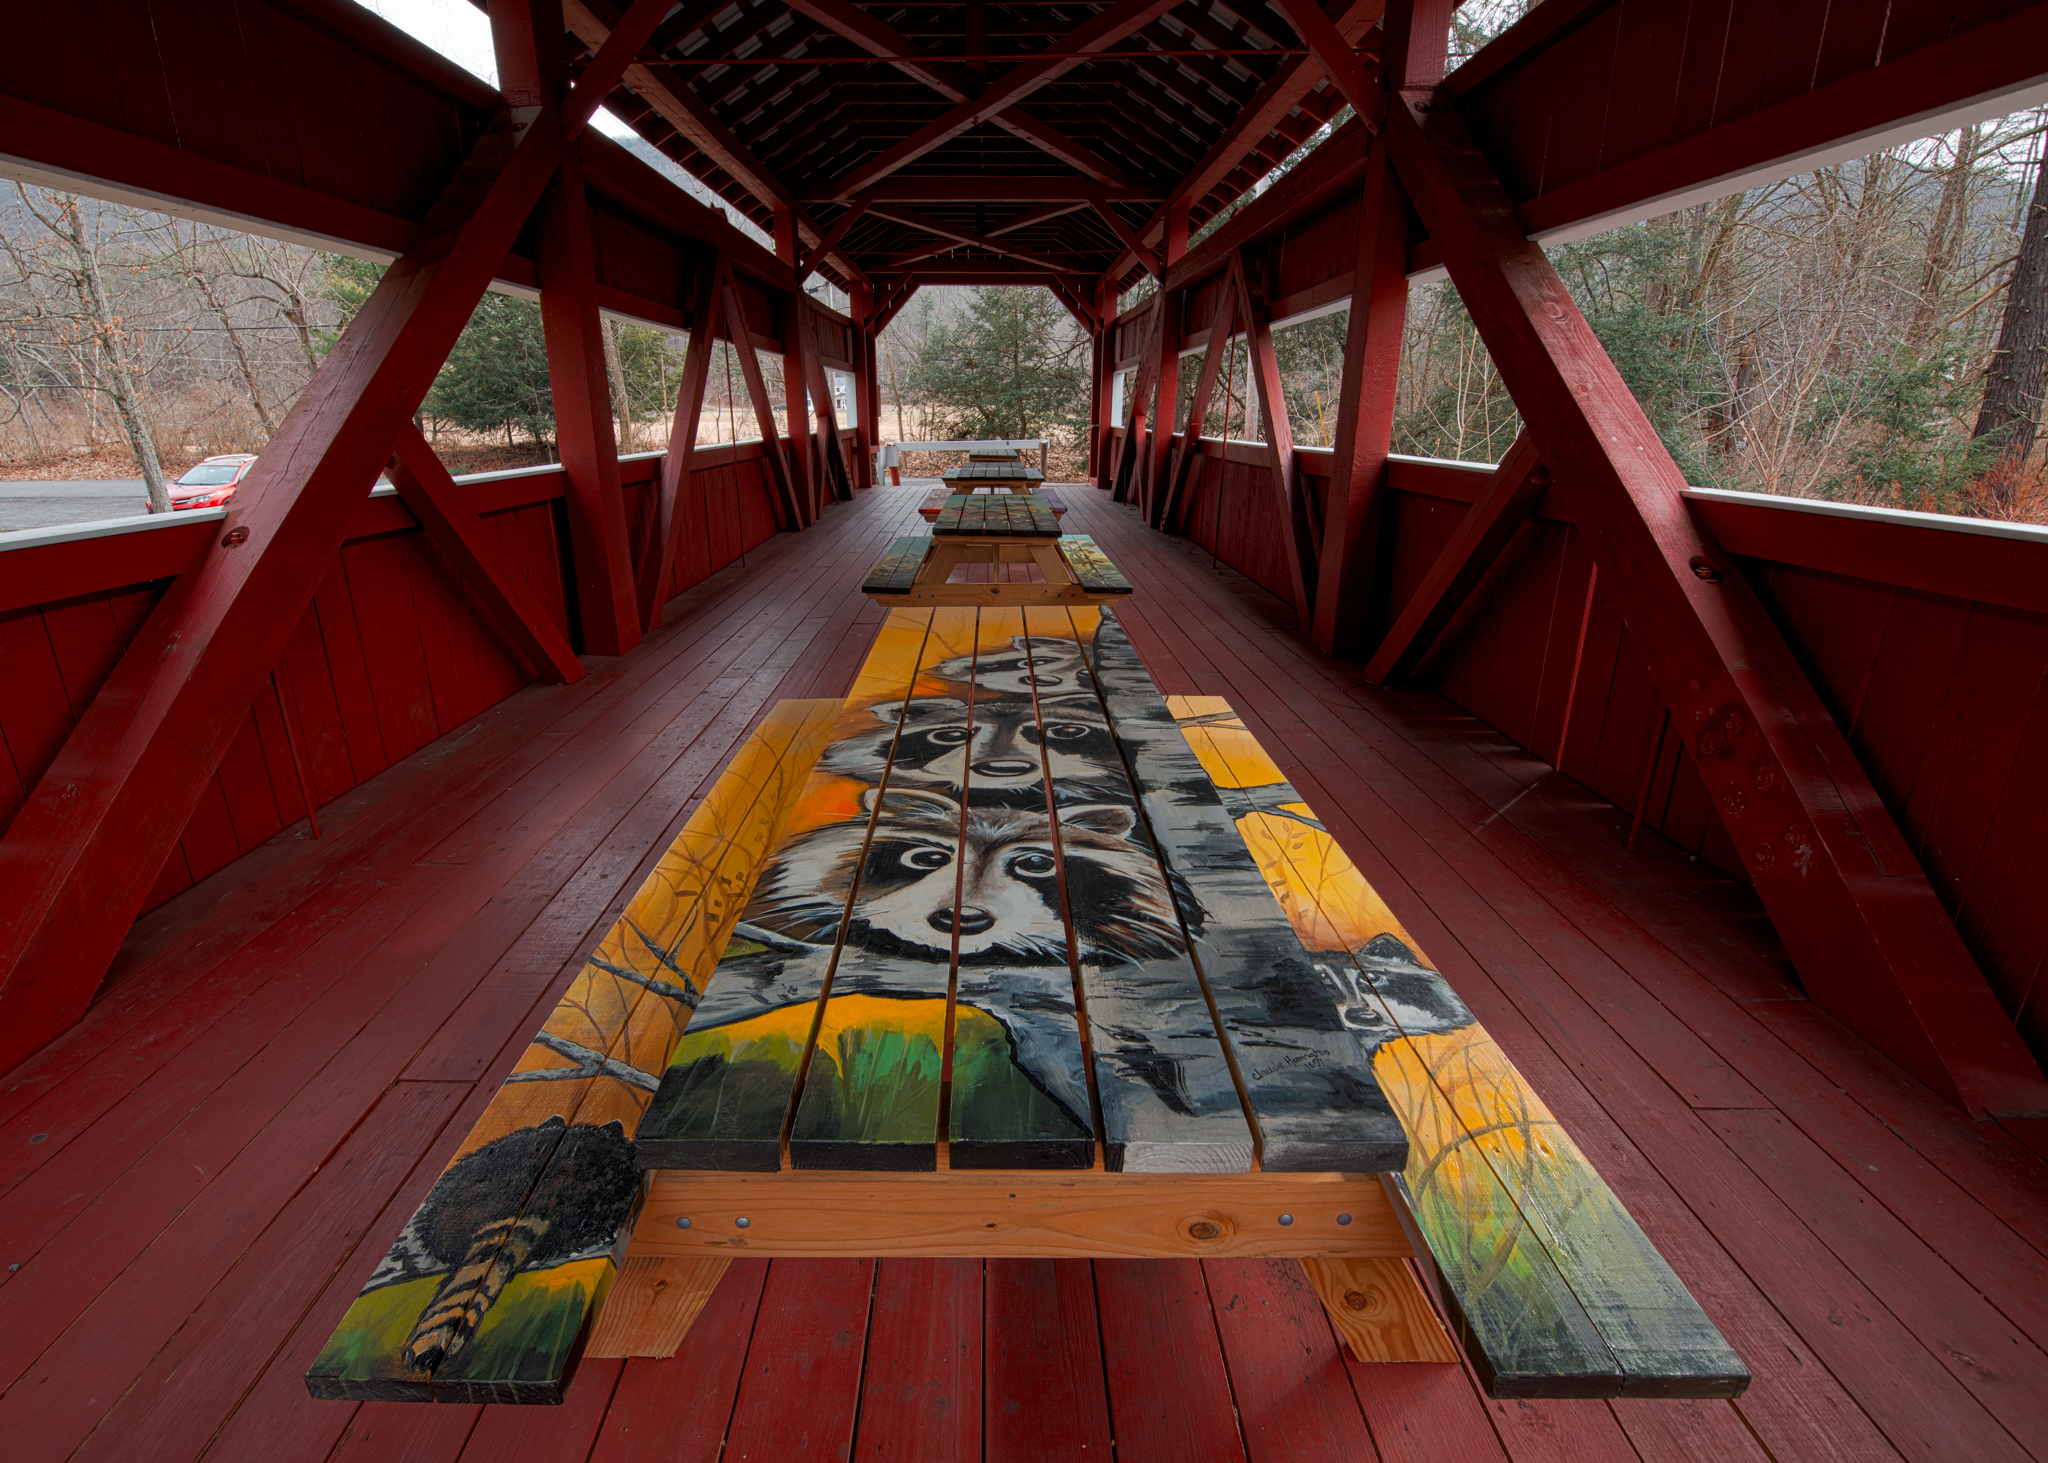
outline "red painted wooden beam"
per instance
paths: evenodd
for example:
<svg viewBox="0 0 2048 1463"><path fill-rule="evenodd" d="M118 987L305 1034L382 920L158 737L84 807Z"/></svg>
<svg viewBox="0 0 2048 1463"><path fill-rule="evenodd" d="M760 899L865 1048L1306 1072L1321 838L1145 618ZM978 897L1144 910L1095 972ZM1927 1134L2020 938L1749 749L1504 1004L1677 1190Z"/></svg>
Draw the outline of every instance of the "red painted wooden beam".
<svg viewBox="0 0 2048 1463"><path fill-rule="evenodd" d="M637 602L605 360L591 222L578 160L569 156L542 206L539 248L543 326L560 457L569 479L567 501L576 598L584 648L594 655L616 656L640 643L642 623Z"/></svg>
<svg viewBox="0 0 2048 1463"><path fill-rule="evenodd" d="M1695 523L1683 500L1684 480L1538 245L1525 238L1508 195L1442 95L1411 93L1386 111L1390 154L1524 419L1541 438L1553 472L1571 481L1583 531L1633 630L1643 635L1660 692L1811 997L1945 1096L1974 1112L2048 1111L2048 1084L1975 965L1898 828L1796 659L1742 575Z"/></svg>
<svg viewBox="0 0 2048 1463"><path fill-rule="evenodd" d="M1250 377L1258 397L1269 465L1294 604L1304 628L1313 624L1318 562L1318 525L1307 508L1299 483L1290 424L1272 339L1271 317L1262 289L1255 286L1241 254L1234 265L1234 276L1248 349Z"/></svg>
<svg viewBox="0 0 2048 1463"><path fill-rule="evenodd" d="M397 450L386 469L401 498L435 544L453 562L472 591L477 594L514 647L540 679L560 684L578 681L587 673L570 643L526 584L507 566L494 540L430 445L414 425L408 422L398 438Z"/></svg>
<svg viewBox="0 0 2048 1463"><path fill-rule="evenodd" d="M742 375L764 445L781 527L785 530L798 530L811 522L784 449L755 348L745 325L745 314L730 267L722 262L715 286L723 291L722 309L729 340L740 363Z"/></svg>
<svg viewBox="0 0 2048 1463"><path fill-rule="evenodd" d="M659 625L664 602L661 592L670 580L680 529L680 506L688 485L714 345L723 320L723 287L724 262L722 256L705 284L690 323L681 380L667 450L664 454L654 515L639 563L638 602L642 624L650 631Z"/></svg>
<svg viewBox="0 0 2048 1463"><path fill-rule="evenodd" d="M1551 479L1527 430L1520 434L1492 478L1484 495L1470 508L1366 666L1366 678L1380 685L1406 680L1518 530L1538 512Z"/></svg>
<svg viewBox="0 0 2048 1463"><path fill-rule="evenodd" d="M1118 0L1048 47L1059 59L1026 59L974 97L959 104L896 145L840 177L832 189L834 197L851 197L980 123L991 120L1106 48L1172 9L1177 0ZM1100 179L1115 186L1126 186L1129 180L1119 175Z"/></svg>
<svg viewBox="0 0 2048 1463"><path fill-rule="evenodd" d="M1199 446L1218 375L1229 354L1236 325L1239 297L1233 274L1231 285L1219 291L1215 310L1208 328L1208 339L1189 410L1189 419L1169 468L1169 477L1153 525L1171 532L1178 528L1176 510L1197 460Z"/></svg>
<svg viewBox="0 0 2048 1463"><path fill-rule="evenodd" d="M0 916L0 1070L11 1068L82 1014L259 687L298 624L367 492L565 153L667 3L641 0L560 107L500 113L429 212L416 245L391 267L313 379L237 493L221 535L165 593L0 842L0 874L10 893Z"/></svg>

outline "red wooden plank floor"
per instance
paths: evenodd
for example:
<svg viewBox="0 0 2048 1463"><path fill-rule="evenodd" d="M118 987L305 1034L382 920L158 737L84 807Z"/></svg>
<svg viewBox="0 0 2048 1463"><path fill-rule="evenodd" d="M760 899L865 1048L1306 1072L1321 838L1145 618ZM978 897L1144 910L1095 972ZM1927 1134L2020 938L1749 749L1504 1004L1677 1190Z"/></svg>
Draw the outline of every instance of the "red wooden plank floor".
<svg viewBox="0 0 2048 1463"><path fill-rule="evenodd" d="M1625 818L1438 696L1380 693L1304 645L1281 602L1086 489L1066 489L1069 529L1091 533L1140 587L1122 616L1164 690L1228 696L1586 1149L1757 1373L1738 1403L1487 1403L1462 1370L1351 1364L1290 1264L740 1262L674 1360L589 1363L561 1410L312 1404L298 1374L574 969L770 701L843 692L880 618L854 588L887 540L910 527L930 484L876 490L693 589L646 646L571 687L531 687L322 810L322 839L291 829L143 919L85 1023L0 1083L0 1434L25 1459L724 1459L1249 1460L2048 1459L2048 1172L2037 1131L1966 1122L1804 1001L1747 893L1661 842L1624 856Z"/></svg>

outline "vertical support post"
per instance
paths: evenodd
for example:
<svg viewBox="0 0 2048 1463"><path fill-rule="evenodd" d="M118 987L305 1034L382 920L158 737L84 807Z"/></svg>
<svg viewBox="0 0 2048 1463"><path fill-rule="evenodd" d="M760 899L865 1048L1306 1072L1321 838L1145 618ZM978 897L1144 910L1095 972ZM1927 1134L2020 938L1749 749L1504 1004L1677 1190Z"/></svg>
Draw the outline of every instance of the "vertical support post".
<svg viewBox="0 0 2048 1463"><path fill-rule="evenodd" d="M1405 317L1411 208L1388 164L1384 138L1374 142L1360 196L1353 290L1343 358L1340 399L1311 633L1316 648L1345 658L1364 655L1374 640L1370 616Z"/></svg>
<svg viewBox="0 0 2048 1463"><path fill-rule="evenodd" d="M790 471L803 507L803 522L814 522L822 509L822 462L815 436L813 411L808 401L809 367L815 348L810 336L810 322L804 293L799 289L787 302L783 327L784 355L782 369Z"/></svg>
<svg viewBox="0 0 2048 1463"><path fill-rule="evenodd" d="M1138 466L1138 500L1141 512L1150 520L1163 486L1176 420L1178 401L1178 366L1184 292L1167 292L1162 285L1159 296L1160 326L1152 344L1156 353L1154 364L1154 401L1149 418L1148 434Z"/></svg>
<svg viewBox="0 0 2048 1463"><path fill-rule="evenodd" d="M539 257L542 315L560 456L568 479L567 502L577 609L584 649L594 655L619 655L639 643L643 621L636 592L604 353L591 229L578 159L567 156L542 206Z"/></svg>

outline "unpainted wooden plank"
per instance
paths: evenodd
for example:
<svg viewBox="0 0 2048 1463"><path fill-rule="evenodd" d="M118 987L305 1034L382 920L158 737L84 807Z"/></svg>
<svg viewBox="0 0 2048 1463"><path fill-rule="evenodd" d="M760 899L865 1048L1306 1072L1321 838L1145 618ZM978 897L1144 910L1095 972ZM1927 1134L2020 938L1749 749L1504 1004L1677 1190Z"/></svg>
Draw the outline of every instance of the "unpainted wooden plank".
<svg viewBox="0 0 2048 1463"><path fill-rule="evenodd" d="M1406 1176L1418 1223L1453 1290L1466 1290L1459 1266L1441 1266L1441 1255L1470 1250L1482 1214L1490 1214L1495 1230L1532 1226L1549 1266L1530 1254L1529 1277L1568 1286L1569 1294L1545 1298L1539 1286L1522 1300L1529 1313L1583 1311L1604 1347L1557 1346L1553 1357L1526 1353L1514 1364L1487 1343L1507 1339L1475 1322L1474 1335L1499 1388L1507 1372L1530 1373L1523 1385L1541 1388L1544 1366L1553 1366L1556 1386L1618 1381L1619 1396L1735 1396L1748 1384L1747 1370L1575 1143L1435 969L1231 708L1219 697L1188 697L1168 702L1210 779L1244 799L1237 825L1299 934L1345 993L1344 1012L1415 1142ZM1451 1186L1476 1153L1491 1175L1474 1171L1467 1185ZM1484 1294L1459 1297L1468 1320Z"/></svg>
<svg viewBox="0 0 2048 1463"><path fill-rule="evenodd" d="M1348 1257L1337 1259L1304 1259L1298 1263L1323 1303L1331 1324L1360 1361L1374 1363L1427 1363L1456 1365L1459 1357L1430 1302L1404 1260L1380 1258Z"/></svg>
<svg viewBox="0 0 2048 1463"><path fill-rule="evenodd" d="M736 1253L809 1258L842 1255L1000 1256L1173 1258L1354 1256L1404 1258L1414 1252L1384 1185L1368 1175L1336 1173L1114 1174L1101 1171L955 1171L943 1173L785 1171L771 1174L657 1171L627 1250L630 1255L698 1256Z"/></svg>
<svg viewBox="0 0 2048 1463"><path fill-rule="evenodd" d="M1023 610L1025 633L1005 672L1039 698L1044 750L1067 863L1066 895L1078 942L1081 983L1101 1113L1105 1162L1112 1172L1243 1172L1252 1166L1254 1148L1251 1132L1206 995L1188 954L1171 881L1136 814L1138 800L1094 690L1075 617L1093 634L1097 612L1091 609L1030 608Z"/></svg>
<svg viewBox="0 0 2048 1463"><path fill-rule="evenodd" d="M1341 1016L1326 980L1287 922L1216 792L1112 613L1104 610L1086 653L1141 803L1152 842L1181 883L1174 890L1195 963L1233 1057L1234 1072L1257 1127L1261 1167L1274 1171L1333 1170L1368 1172L1400 1169L1409 1161L1409 1141Z"/></svg>
<svg viewBox="0 0 2048 1463"><path fill-rule="evenodd" d="M640 1357L665 1358L673 1356L732 1262L725 1256L698 1258L628 1256L622 1263L585 1347L585 1359Z"/></svg>
<svg viewBox="0 0 2048 1463"><path fill-rule="evenodd" d="M798 702L779 705L756 731L589 960L305 1376L313 1396L357 1400L542 1401L560 1398L588 1323L615 1275L613 1252L639 1196L630 1138L766 855L817 755L837 704Z"/></svg>

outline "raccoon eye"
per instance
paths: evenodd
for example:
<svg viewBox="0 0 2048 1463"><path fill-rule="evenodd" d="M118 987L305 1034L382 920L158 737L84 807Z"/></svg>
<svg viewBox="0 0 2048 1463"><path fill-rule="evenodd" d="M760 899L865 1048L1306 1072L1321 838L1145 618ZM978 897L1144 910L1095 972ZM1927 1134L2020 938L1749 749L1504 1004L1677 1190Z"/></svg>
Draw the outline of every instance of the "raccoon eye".
<svg viewBox="0 0 2048 1463"><path fill-rule="evenodd" d="M1046 735L1054 740L1066 741L1083 739L1093 734L1094 728L1079 724L1048 724L1045 729Z"/></svg>
<svg viewBox="0 0 2048 1463"><path fill-rule="evenodd" d="M926 740L932 743L942 745L958 745L967 741L971 735L965 727L947 727L931 731L926 734Z"/></svg>
<svg viewBox="0 0 2048 1463"><path fill-rule="evenodd" d="M911 868L928 870L944 867L952 861L951 855L943 850L932 848L919 848L906 853L902 857L901 862Z"/></svg>
<svg viewBox="0 0 2048 1463"><path fill-rule="evenodd" d="M1027 878L1044 878L1052 875L1056 867L1055 860L1049 855L1038 853L1027 853L1012 859L1008 866L1011 872Z"/></svg>

